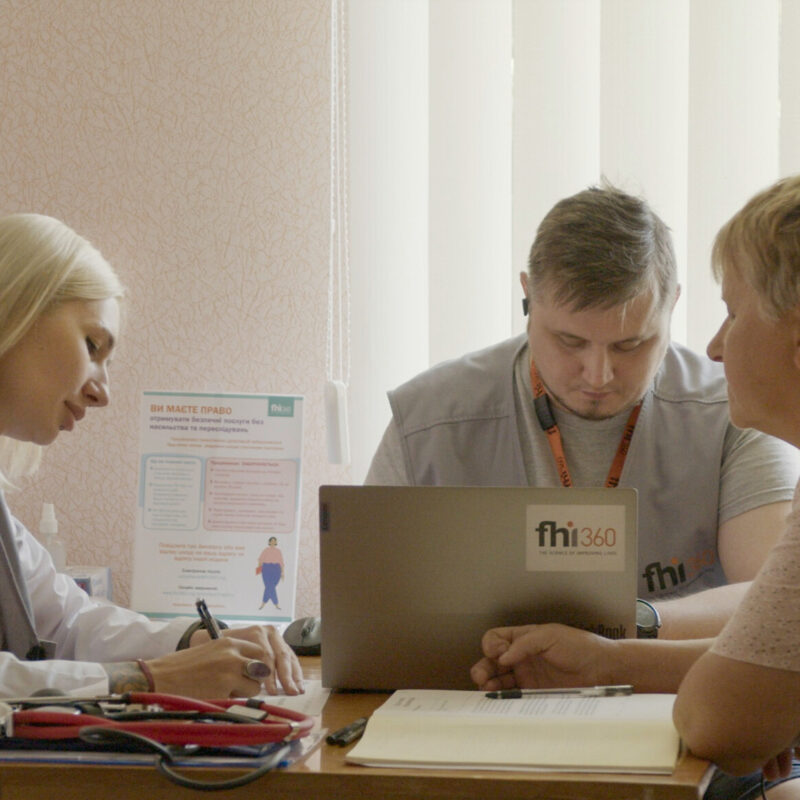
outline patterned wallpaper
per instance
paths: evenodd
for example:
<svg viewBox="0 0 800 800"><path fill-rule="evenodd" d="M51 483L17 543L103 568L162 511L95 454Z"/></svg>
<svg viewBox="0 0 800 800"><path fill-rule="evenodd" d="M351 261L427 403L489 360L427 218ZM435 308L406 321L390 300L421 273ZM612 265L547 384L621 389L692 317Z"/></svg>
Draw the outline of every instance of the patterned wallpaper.
<svg viewBox="0 0 800 800"><path fill-rule="evenodd" d="M329 182L329 3L322 0L3 0L0 10L0 213L35 211L60 217L94 242L120 273L129 291L122 339L112 367L112 406L89 414L75 433L63 435L48 449L41 469L21 492L8 496L13 512L35 531L42 501L55 503L70 562L112 566L116 601L126 604L130 596L139 427L138 400L143 390L266 392L305 395L304 474L297 613L315 613L319 607L316 495L320 482L350 482L349 469L327 465L323 405Z"/></svg>

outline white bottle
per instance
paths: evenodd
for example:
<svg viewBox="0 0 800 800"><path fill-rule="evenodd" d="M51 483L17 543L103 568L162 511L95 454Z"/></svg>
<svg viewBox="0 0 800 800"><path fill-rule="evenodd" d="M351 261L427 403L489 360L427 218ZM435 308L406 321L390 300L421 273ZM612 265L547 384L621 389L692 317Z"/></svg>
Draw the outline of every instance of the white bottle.
<svg viewBox="0 0 800 800"><path fill-rule="evenodd" d="M54 510L54 505L51 503L43 503L41 518L39 525L39 530L45 546L49 552L54 563L55 567L58 572L63 572L66 566L66 549L63 542L58 536L58 525Z"/></svg>

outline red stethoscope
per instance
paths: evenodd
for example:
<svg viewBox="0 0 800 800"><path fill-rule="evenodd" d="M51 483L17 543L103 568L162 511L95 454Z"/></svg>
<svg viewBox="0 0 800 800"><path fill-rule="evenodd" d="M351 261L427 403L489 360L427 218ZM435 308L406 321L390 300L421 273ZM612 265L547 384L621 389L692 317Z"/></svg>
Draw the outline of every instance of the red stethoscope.
<svg viewBox="0 0 800 800"><path fill-rule="evenodd" d="M297 739L308 734L313 726L313 719L299 712L265 703L259 700L239 698L206 701L180 696L156 693L132 692L100 698L72 698L68 696L21 698L1 701L14 709L9 719L5 719L5 735L19 738L52 740L78 738L81 729L91 726L132 732L168 745L195 745L207 747L226 747L263 744Z"/></svg>
<svg viewBox="0 0 800 800"><path fill-rule="evenodd" d="M175 784L200 790L226 790L246 784L275 768L286 764L296 740L307 735L315 724L313 718L293 710L268 704L256 699L238 698L204 701L186 697L159 693L131 692L97 698L77 698L63 696L0 699L0 734L8 739L48 741L82 740L93 745L112 746L135 744L153 753L156 769ZM252 770L236 777L213 781L193 778L176 771L180 759L200 748L238 748L255 746L262 755Z"/></svg>

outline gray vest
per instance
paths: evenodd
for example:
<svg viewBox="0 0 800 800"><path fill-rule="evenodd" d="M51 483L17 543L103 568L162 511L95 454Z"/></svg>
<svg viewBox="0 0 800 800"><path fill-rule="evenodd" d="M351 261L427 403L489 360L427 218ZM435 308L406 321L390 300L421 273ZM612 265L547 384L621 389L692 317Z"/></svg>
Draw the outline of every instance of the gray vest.
<svg viewBox="0 0 800 800"><path fill-rule="evenodd" d="M671 345L650 390L646 394L619 485L638 489L640 594L652 597L697 590L726 583L717 552L718 512L723 446L729 424L726 384L721 366L682 347ZM401 438L407 471L413 485L527 485L514 400L513 363L526 340L523 335L454 361L442 363L389 393L389 399ZM534 485L559 485L551 462L537 467Z"/></svg>

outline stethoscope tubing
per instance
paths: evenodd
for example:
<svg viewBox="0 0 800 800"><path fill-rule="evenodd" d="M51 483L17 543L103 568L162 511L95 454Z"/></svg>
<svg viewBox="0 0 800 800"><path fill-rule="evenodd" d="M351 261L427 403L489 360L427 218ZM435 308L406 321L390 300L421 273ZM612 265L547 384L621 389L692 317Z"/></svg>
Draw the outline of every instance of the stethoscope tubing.
<svg viewBox="0 0 800 800"><path fill-rule="evenodd" d="M115 720L113 714L102 716L80 712L80 708L70 711L30 708L13 711L13 735L18 738L47 740L78 738L80 729L90 726L129 731L168 744L228 747L235 745L252 745L296 739L305 735L313 728L314 720L300 712L254 700L228 699L205 701L179 696L154 693L130 693L113 698L113 702L158 707L151 711L136 711L136 717L149 713L151 719ZM218 721L220 715L237 706L256 709L267 714L260 722ZM78 701L66 697L58 699L69 708L88 702L84 699ZM197 715L189 718L169 718L172 712L191 712Z"/></svg>

